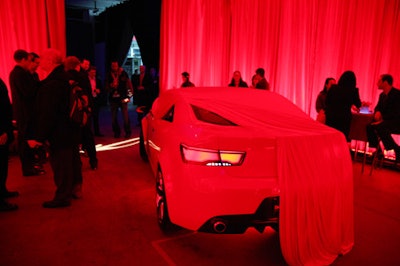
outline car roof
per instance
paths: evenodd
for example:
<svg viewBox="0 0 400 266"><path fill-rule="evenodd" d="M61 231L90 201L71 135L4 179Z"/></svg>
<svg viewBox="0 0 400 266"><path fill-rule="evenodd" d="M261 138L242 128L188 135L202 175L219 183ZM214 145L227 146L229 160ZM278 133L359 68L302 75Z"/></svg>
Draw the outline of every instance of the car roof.
<svg viewBox="0 0 400 266"><path fill-rule="evenodd" d="M168 90L161 93L160 98L169 103L181 103L189 105L194 105L211 111L241 126L255 127L261 130L266 130L272 134L307 135L319 134L332 131L332 129L314 120L297 106L281 95L274 92L250 88L214 87L193 87L191 88L180 88Z"/></svg>

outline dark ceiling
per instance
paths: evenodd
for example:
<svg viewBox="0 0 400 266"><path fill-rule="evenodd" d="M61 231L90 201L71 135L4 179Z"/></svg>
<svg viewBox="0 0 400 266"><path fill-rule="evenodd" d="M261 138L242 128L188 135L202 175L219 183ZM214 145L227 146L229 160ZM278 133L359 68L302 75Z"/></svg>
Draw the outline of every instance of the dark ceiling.
<svg viewBox="0 0 400 266"><path fill-rule="evenodd" d="M102 12L105 11L106 8L114 6L124 2L128 0L65 0L65 5L67 9L85 10L89 11L91 15L98 15Z"/></svg>

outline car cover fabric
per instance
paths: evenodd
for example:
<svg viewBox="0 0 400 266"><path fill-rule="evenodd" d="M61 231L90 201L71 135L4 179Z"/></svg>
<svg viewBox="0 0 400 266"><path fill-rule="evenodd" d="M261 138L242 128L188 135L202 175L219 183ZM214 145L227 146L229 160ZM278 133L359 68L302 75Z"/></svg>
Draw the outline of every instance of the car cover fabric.
<svg viewBox="0 0 400 266"><path fill-rule="evenodd" d="M340 132L324 125L312 119L299 108L284 97L273 92L253 89L223 88L188 88L171 90L164 93L178 101L182 101L188 104L193 104L211 111L239 125L260 132L276 141L278 175L280 187L280 214L279 231L282 254L289 265L327 265L332 263L339 254L344 254L350 251L354 244L353 183L353 173L350 152L344 135Z"/></svg>

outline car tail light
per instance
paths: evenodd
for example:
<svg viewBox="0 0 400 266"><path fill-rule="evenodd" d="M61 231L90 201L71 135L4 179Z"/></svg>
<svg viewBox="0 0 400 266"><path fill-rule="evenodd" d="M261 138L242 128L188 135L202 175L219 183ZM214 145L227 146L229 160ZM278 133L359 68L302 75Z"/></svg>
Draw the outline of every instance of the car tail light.
<svg viewBox="0 0 400 266"><path fill-rule="evenodd" d="M237 151L230 151L218 150L204 149L191 147L181 144L181 153L183 161L190 163L205 165L210 166L237 166L242 164L245 156L245 152Z"/></svg>

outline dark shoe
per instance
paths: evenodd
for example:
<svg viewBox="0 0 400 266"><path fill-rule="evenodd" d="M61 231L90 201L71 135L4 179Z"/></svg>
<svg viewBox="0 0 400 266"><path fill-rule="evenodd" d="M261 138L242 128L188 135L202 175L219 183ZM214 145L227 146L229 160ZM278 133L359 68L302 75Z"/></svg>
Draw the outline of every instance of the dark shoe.
<svg viewBox="0 0 400 266"><path fill-rule="evenodd" d="M19 196L19 192L17 191L7 191L3 192L0 194L2 198L10 198Z"/></svg>
<svg viewBox="0 0 400 266"><path fill-rule="evenodd" d="M91 158L89 161L90 164L90 168L92 168L92 170L96 170L98 165L98 161L97 158Z"/></svg>
<svg viewBox="0 0 400 266"><path fill-rule="evenodd" d="M131 137L131 133L126 133L125 136L125 138L130 138Z"/></svg>
<svg viewBox="0 0 400 266"><path fill-rule="evenodd" d="M18 205L7 202L8 201L1 200L0 203L0 210L1 212L17 210L18 209Z"/></svg>
<svg viewBox="0 0 400 266"><path fill-rule="evenodd" d="M114 136L114 138L120 138L120 134L115 133Z"/></svg>
<svg viewBox="0 0 400 266"><path fill-rule="evenodd" d="M75 186L72 193L72 198L75 199L81 199L82 197L82 185L80 184L76 185Z"/></svg>
<svg viewBox="0 0 400 266"><path fill-rule="evenodd" d="M66 207L71 205L70 201L66 200L53 200L49 201L43 202L42 206L45 208L57 208Z"/></svg>
<svg viewBox="0 0 400 266"><path fill-rule="evenodd" d="M98 163L96 160L95 162L91 162L90 165L92 170L97 170L98 168Z"/></svg>
<svg viewBox="0 0 400 266"><path fill-rule="evenodd" d="M95 136L98 137L104 137L104 135L100 133L95 133Z"/></svg>

